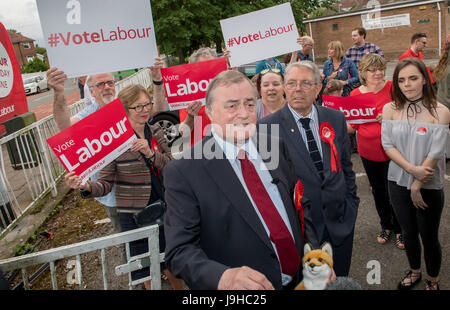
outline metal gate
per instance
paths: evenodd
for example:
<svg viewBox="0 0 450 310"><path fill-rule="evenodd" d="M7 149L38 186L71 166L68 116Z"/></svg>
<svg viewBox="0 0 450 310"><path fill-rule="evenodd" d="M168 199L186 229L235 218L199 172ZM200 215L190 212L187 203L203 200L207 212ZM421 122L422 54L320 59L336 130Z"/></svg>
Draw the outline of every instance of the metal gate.
<svg viewBox="0 0 450 310"><path fill-rule="evenodd" d="M49 264L53 290L58 290L58 285L55 272L55 262L64 258L75 257L76 261L76 270L79 281L79 288L82 290L84 286L81 262L81 254L87 253L100 250L100 257L102 269L103 283L104 290L108 290L107 263L106 248L125 244L127 263L123 265L115 266L115 272L116 276L128 274L128 283L129 289L133 289L133 286L151 280L152 290L161 290L161 276L160 263L164 261L164 253L160 253L159 248L159 230L158 225L154 225L134 230L99 238L61 247L3 260L0 260L0 269L4 272L12 271L18 269L22 271L22 278L25 290L30 289L30 276L25 268L42 264ZM149 247L149 252L130 257L130 253L129 242L147 238ZM150 275L144 278L132 281L131 272L144 268L150 268Z"/></svg>

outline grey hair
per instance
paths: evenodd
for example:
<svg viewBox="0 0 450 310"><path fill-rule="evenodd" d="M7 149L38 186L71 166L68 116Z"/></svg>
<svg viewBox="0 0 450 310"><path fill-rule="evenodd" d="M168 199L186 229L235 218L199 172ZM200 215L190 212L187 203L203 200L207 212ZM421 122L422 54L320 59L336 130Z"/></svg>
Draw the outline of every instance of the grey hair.
<svg viewBox="0 0 450 310"><path fill-rule="evenodd" d="M217 56L216 50L208 47L203 47L193 52L191 56L189 58L189 63L194 63L198 62L198 58L202 56L210 56L214 58L218 57Z"/></svg>
<svg viewBox="0 0 450 310"><path fill-rule="evenodd" d="M286 77L292 68L306 68L312 71L314 75L314 81L317 85L321 83L320 74L320 70L317 65L316 65L312 62L307 60L303 60L298 62L292 63L287 66L285 70L285 82L287 81Z"/></svg>
<svg viewBox="0 0 450 310"><path fill-rule="evenodd" d="M89 75L86 80L86 84L87 84L89 88L93 87L92 82L93 77L95 74L93 75ZM108 74L110 74L113 78L114 80L114 74L109 72L105 73Z"/></svg>
<svg viewBox="0 0 450 310"><path fill-rule="evenodd" d="M251 85L253 90L255 102L256 102L258 96L258 92L255 85L249 80L247 76L242 73L238 71L230 70L226 70L217 75L209 84L207 89L205 101L207 102L205 107L207 112L211 111L212 102L214 101L214 92L217 87L222 86L228 86L234 84L239 84L246 81Z"/></svg>

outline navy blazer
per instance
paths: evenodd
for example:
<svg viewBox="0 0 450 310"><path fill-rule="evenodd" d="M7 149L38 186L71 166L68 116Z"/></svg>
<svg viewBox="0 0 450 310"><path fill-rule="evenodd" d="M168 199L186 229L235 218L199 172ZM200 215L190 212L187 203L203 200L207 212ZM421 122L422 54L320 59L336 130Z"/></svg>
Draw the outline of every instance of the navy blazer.
<svg viewBox="0 0 450 310"><path fill-rule="evenodd" d="M314 105L318 112L319 125L324 122L328 122L334 128L335 134L334 143L336 147L341 167L339 172L331 172L330 155L330 145L321 140L324 170L324 179L322 180L312 161L307 148L302 138L294 118L287 103L282 109L259 121L260 131L265 127L260 124L280 124L279 136L286 144L293 162L297 178L301 180L305 187L304 195L311 201L311 212L313 224L319 238L315 243L311 241L315 246L320 246L325 226L328 231L332 241L336 246L341 244L354 228L360 199L357 196L357 187L355 181L355 174L352 169L350 145L345 118L342 112L325 107ZM271 127L267 126L270 135Z"/></svg>
<svg viewBox="0 0 450 310"><path fill-rule="evenodd" d="M207 159L203 153L200 159L181 159L171 161L164 169L165 196L168 207L164 223L166 243L165 260L170 271L177 277L182 278L191 289L217 289L220 278L226 269L247 266L264 274L277 290L282 288L280 264L265 229L239 180L225 155L212 136L208 136L185 153L194 158L195 148L207 144L222 158ZM278 167L267 168L276 183L288 215L299 255L302 257L304 243L302 239L298 213L293 204L293 193L296 180L291 160L286 147L279 139L275 139L274 149L267 148L268 152L261 150L269 146L260 141L268 141L266 136L260 136L256 145L266 165L272 158L273 152L278 151L280 158ZM312 227L307 203L305 209L305 226L307 230ZM301 279L301 265L291 284L297 284Z"/></svg>

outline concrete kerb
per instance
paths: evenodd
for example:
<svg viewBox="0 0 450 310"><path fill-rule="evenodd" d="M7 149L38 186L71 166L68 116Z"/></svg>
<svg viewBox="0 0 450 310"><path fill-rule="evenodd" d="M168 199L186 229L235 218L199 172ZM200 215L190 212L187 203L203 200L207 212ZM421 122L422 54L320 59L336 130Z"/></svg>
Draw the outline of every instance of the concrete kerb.
<svg viewBox="0 0 450 310"><path fill-rule="evenodd" d="M56 197L51 197L50 191L43 199L47 200L42 207L40 212L33 214L33 210L37 207L37 204L26 213L16 224L0 241L0 259L7 259L15 256L15 247L20 243L28 240L35 231L42 225L54 208L56 206L61 203L66 196L71 190L63 181L57 182L57 189L58 193Z"/></svg>

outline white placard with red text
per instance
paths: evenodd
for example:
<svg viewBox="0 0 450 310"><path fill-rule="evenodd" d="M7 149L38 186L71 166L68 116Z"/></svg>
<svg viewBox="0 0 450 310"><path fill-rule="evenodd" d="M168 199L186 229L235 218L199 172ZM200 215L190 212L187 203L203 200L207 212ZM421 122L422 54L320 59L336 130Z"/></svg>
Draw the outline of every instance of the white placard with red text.
<svg viewBox="0 0 450 310"><path fill-rule="evenodd" d="M166 95L170 110L176 110L186 108L192 101L199 100L204 103L204 100L209 83L216 75L223 71L227 70L226 58L220 58L212 60L164 68L161 69Z"/></svg>
<svg viewBox="0 0 450 310"><path fill-rule="evenodd" d="M376 96L372 93L367 93L358 95L346 97L342 97L323 95L323 106L324 106L338 110L344 113L347 122L353 124L358 124L370 122L375 122L377 114L376 101L377 101Z"/></svg>
<svg viewBox="0 0 450 310"><path fill-rule="evenodd" d="M299 36L290 3L286 3L277 6L222 20L220 22L226 47L230 52L230 63L233 68L241 65L292 52L300 49L300 45L296 42Z"/></svg>
<svg viewBox="0 0 450 310"><path fill-rule="evenodd" d="M116 99L96 112L84 118L70 127L64 130L47 140L47 142L55 154L68 172L74 171L83 179L83 185L89 177L103 168L130 148L133 141L137 139L125 113L125 110L120 99Z"/></svg>
<svg viewBox="0 0 450 310"><path fill-rule="evenodd" d="M36 0L38 10L48 54L50 65L64 71L70 77L74 77L150 66L154 64L154 58L158 56L151 9L150 0L58 0Z"/></svg>

